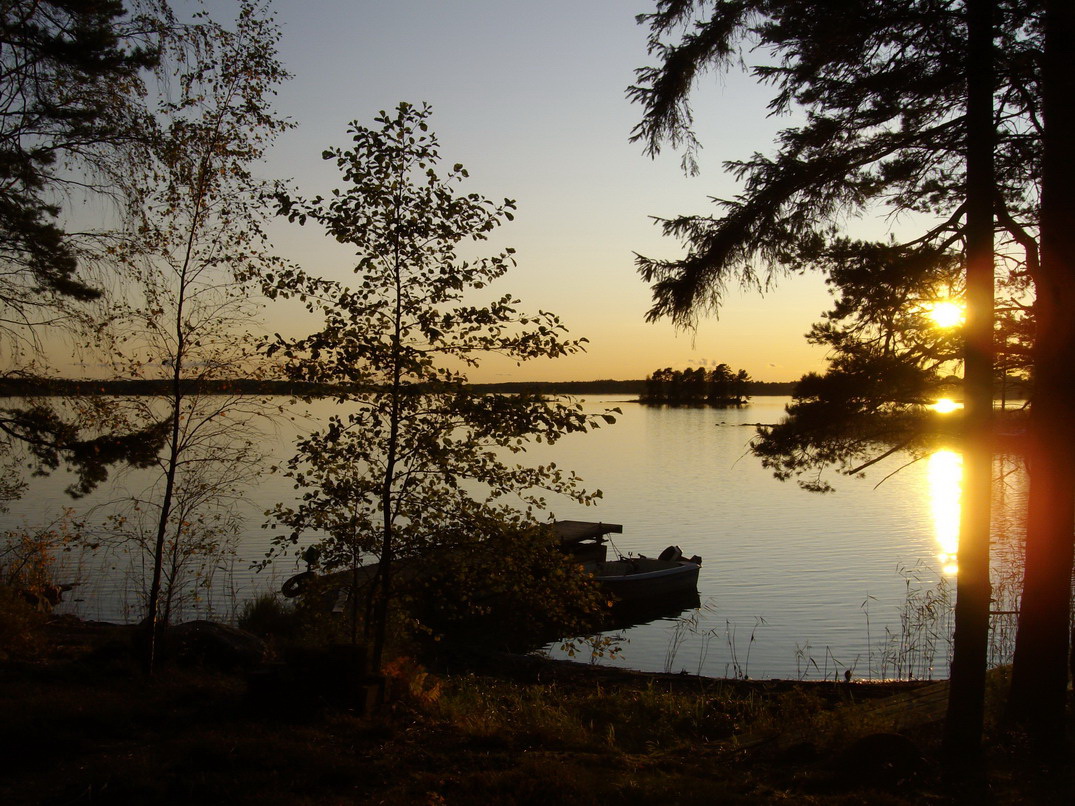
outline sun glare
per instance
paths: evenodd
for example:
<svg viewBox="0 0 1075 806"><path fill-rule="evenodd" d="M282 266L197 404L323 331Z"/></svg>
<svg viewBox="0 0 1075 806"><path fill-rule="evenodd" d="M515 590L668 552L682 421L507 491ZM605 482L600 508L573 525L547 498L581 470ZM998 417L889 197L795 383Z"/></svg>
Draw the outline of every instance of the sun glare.
<svg viewBox="0 0 1075 806"><path fill-rule="evenodd" d="M957 556L959 537L961 506L962 458L960 454L949 450L940 450L930 456L928 462L928 476L935 535L940 550L937 556L946 575L954 575L957 571Z"/></svg>
<svg viewBox="0 0 1075 806"><path fill-rule="evenodd" d="M962 405L948 398L940 398L930 408L939 413L946 414L955 411L961 407Z"/></svg>
<svg viewBox="0 0 1075 806"><path fill-rule="evenodd" d="M938 328L951 328L963 324L965 314L963 306L957 302L949 301L937 301L928 304L925 309L927 315Z"/></svg>

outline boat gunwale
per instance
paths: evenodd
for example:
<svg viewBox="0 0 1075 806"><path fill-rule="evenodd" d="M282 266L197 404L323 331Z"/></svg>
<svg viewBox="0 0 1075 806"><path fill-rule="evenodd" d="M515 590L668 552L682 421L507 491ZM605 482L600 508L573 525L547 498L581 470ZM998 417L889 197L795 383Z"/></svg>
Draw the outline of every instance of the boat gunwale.
<svg viewBox="0 0 1075 806"><path fill-rule="evenodd" d="M601 572L605 569L595 569L594 577L600 583L627 583L635 581L640 582L667 577L692 574L696 575L700 570L700 565L687 560L667 561L662 561L655 558L639 558L656 562L670 562L675 564L671 567L659 568L648 571L639 571L634 573L616 574L606 574ZM614 563L631 563L629 559L615 560L602 564L606 566Z"/></svg>

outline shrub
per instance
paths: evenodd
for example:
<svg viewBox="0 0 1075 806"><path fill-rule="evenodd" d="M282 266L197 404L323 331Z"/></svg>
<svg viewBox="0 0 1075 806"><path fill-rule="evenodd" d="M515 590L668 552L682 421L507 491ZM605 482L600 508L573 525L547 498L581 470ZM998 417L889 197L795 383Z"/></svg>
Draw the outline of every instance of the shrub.
<svg viewBox="0 0 1075 806"><path fill-rule="evenodd" d="M299 617L294 608L280 599L276 594L266 593L244 603L238 618L238 627L263 638L274 638L284 640L293 638L300 629Z"/></svg>
<svg viewBox="0 0 1075 806"><path fill-rule="evenodd" d="M41 646L41 630L47 621L47 617L27 602L18 590L6 584L0 584L0 661L35 657L39 653Z"/></svg>

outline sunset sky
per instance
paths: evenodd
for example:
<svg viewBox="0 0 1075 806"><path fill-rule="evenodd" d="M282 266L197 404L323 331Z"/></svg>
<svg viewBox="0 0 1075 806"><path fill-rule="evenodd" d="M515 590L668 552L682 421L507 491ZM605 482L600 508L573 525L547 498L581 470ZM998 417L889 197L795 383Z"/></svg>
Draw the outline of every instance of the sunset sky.
<svg viewBox="0 0 1075 806"><path fill-rule="evenodd" d="M823 352L802 337L830 301L819 277L783 279L768 295L732 292L719 319L704 320L696 333L678 332L669 322L645 323L651 293L635 272L632 253L669 257L680 254L678 244L662 237L648 217L707 212L707 196L730 197L737 186L722 170L722 161L770 151L773 133L790 122L765 116L769 92L744 75L710 76L695 98L703 150L700 176L687 178L680 169L680 154L669 151L653 161L627 139L642 110L624 98L635 68L651 62L645 51L645 31L633 18L649 6L640 0L392 0L320 0L314 4L282 0L275 5L283 32L282 58L295 78L280 91L277 108L299 124L276 147L268 170L294 179L302 195L324 194L339 183L333 167L319 159L325 146L345 144L349 121L371 124L375 114L404 100L433 105L432 127L439 135L445 162L463 162L472 176L470 188L493 198L513 197L520 207L515 222L503 227L492 244L516 247L519 264L497 290L521 296L525 307L559 313L573 334L590 339L586 355L522 366L495 364L471 375L474 381L636 379L661 366L685 367L725 362L761 380L791 380L823 365ZM315 231L282 224L273 230L277 250L310 270L344 278L351 265L350 255ZM286 327L277 314L271 329Z"/></svg>

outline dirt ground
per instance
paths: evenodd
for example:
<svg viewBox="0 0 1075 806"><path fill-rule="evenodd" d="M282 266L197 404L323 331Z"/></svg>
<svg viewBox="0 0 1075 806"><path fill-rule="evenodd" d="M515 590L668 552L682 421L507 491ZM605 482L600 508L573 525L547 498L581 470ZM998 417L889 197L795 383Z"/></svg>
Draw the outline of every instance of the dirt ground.
<svg viewBox="0 0 1075 806"><path fill-rule="evenodd" d="M893 686L702 680L684 675L647 675L506 656L446 655L434 670L403 664L389 680L387 703L371 716L329 706L272 708L251 699L246 671L168 665L151 681L138 670L127 629L62 621L49 626L38 658L0 663L0 803L7 804L376 804L917 804L940 803L1073 804L1068 762L1046 766L1017 738L991 739L981 774L948 784L935 760L939 735L936 723L898 735L871 727L867 736L847 732L856 707L908 690L906 684ZM819 711L840 715L842 738L809 734L810 726L837 724L814 719ZM291 679L297 702L316 703L317 680Z"/></svg>

